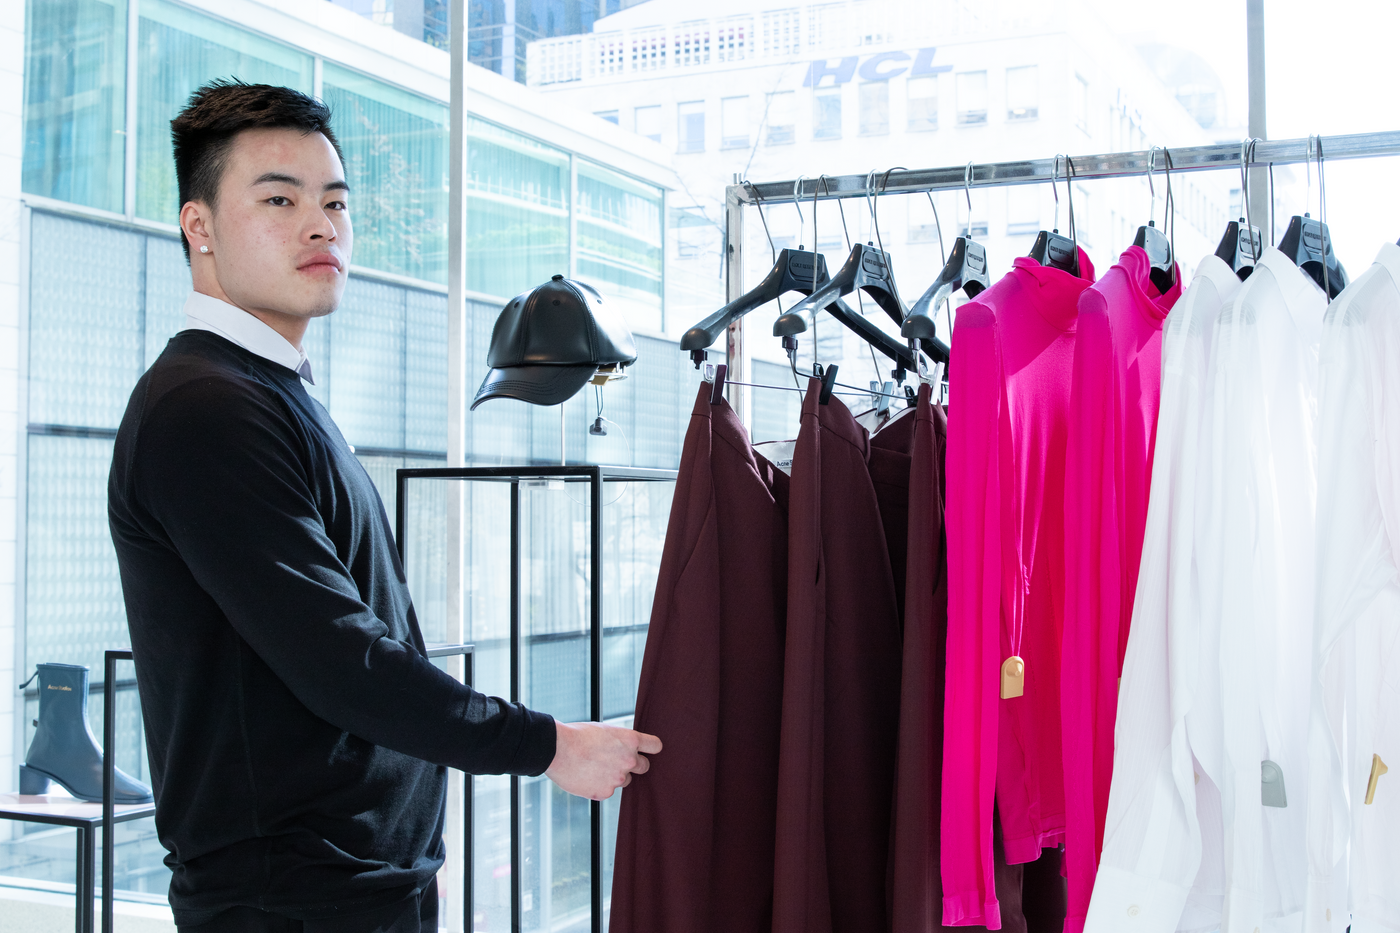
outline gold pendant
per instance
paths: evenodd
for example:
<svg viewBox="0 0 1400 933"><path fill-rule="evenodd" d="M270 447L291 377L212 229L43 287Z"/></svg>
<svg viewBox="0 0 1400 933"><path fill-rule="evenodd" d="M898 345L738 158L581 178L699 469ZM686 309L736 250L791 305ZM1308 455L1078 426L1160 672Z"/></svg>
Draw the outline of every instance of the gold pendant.
<svg viewBox="0 0 1400 933"><path fill-rule="evenodd" d="M1364 802L1367 805L1372 805L1379 777L1384 774L1388 773L1388 768L1378 754L1373 754L1373 759Z"/></svg>
<svg viewBox="0 0 1400 933"><path fill-rule="evenodd" d="M1024 692L1025 662L1018 656L1010 656L1003 664L1001 668L1001 688L1000 695L1002 699L1008 699L1023 696Z"/></svg>

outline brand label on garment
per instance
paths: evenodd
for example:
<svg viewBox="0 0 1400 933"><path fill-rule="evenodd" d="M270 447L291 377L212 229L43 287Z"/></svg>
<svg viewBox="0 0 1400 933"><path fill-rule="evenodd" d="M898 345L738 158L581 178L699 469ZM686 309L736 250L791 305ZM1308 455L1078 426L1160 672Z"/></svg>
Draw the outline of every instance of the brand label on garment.
<svg viewBox="0 0 1400 933"><path fill-rule="evenodd" d="M1010 656L1003 664L1001 670L1001 689L1000 693L1002 700L1024 696L1025 662L1018 656Z"/></svg>
<svg viewBox="0 0 1400 933"><path fill-rule="evenodd" d="M1270 760L1262 760L1261 765L1261 804L1267 807L1286 808L1287 804L1284 777L1281 767Z"/></svg>
<svg viewBox="0 0 1400 933"><path fill-rule="evenodd" d="M1372 805L1379 777L1384 774L1388 773L1388 768L1379 756L1373 753L1373 760L1364 801L1365 805Z"/></svg>
<svg viewBox="0 0 1400 933"><path fill-rule="evenodd" d="M52 690L68 692L72 692L72 687L51 684L47 686L47 690Z"/></svg>

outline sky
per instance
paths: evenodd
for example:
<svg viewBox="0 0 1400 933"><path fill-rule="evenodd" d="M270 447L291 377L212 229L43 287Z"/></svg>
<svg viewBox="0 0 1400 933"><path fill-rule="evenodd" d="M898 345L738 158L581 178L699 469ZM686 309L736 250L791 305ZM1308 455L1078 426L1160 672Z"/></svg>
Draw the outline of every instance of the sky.
<svg viewBox="0 0 1400 933"><path fill-rule="evenodd" d="M1271 139L1400 130L1400 108L1392 95L1400 82L1393 64L1400 27L1400 4L1392 0L1265 0L1267 133ZM1244 0L1170 0L1169 4L1128 0L1088 0L1112 30L1138 42L1154 41L1179 46L1201 54L1217 71L1227 87L1229 122L1243 126L1247 121L1247 71ZM1352 277L1366 269L1382 242L1400 237L1400 186L1391 182L1400 172L1400 158L1326 162L1327 221L1340 259ZM1309 210L1317 216L1318 185L1314 174L1311 206L1280 201L1275 208L1281 217Z"/></svg>

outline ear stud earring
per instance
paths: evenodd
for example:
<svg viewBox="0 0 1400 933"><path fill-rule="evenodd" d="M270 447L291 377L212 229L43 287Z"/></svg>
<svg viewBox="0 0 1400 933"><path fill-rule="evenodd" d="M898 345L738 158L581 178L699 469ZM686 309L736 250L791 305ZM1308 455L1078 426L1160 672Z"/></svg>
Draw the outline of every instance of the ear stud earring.
<svg viewBox="0 0 1400 933"><path fill-rule="evenodd" d="M206 245L201 245L198 250L203 254L209 254L209 247Z"/></svg>

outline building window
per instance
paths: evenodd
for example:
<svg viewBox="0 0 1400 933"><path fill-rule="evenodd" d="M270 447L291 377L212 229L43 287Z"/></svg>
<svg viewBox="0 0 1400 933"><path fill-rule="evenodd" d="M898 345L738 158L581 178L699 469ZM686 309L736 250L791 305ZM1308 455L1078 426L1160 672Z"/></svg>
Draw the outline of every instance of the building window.
<svg viewBox="0 0 1400 933"><path fill-rule="evenodd" d="M595 116L614 125L619 125L619 111L615 109L594 112Z"/></svg>
<svg viewBox="0 0 1400 933"><path fill-rule="evenodd" d="M796 93L792 91L770 92L767 97L766 130L766 142L769 146L795 143L796 105Z"/></svg>
<svg viewBox="0 0 1400 933"><path fill-rule="evenodd" d="M1038 118L1038 66L1026 66L1006 69L1007 121L1032 120Z"/></svg>
<svg viewBox="0 0 1400 933"><path fill-rule="evenodd" d="M862 136L888 135L889 131L889 81L884 81L862 83L859 87L859 131Z"/></svg>
<svg viewBox="0 0 1400 933"><path fill-rule="evenodd" d="M1038 185L1020 185L1007 188L1007 236L1035 235L1041 229L1040 220L1040 193Z"/></svg>
<svg viewBox="0 0 1400 933"><path fill-rule="evenodd" d="M985 125L988 119L987 94L987 71L977 71L957 74L957 121L959 125Z"/></svg>
<svg viewBox="0 0 1400 933"><path fill-rule="evenodd" d="M448 184L449 131L447 106L328 62L324 64L322 95L335 115L334 127L343 149L347 180L356 194L351 203L355 227L354 260L357 264L419 279L447 284L447 203L443 196Z"/></svg>
<svg viewBox="0 0 1400 933"><path fill-rule="evenodd" d="M723 98L721 102L721 148L747 148L750 142L749 127L749 96Z"/></svg>
<svg viewBox="0 0 1400 933"><path fill-rule="evenodd" d="M1089 105L1089 86L1087 80L1076 73L1074 88L1073 101L1075 124L1087 134L1089 131L1088 123Z"/></svg>
<svg viewBox="0 0 1400 933"><path fill-rule="evenodd" d="M193 9L161 0L143 0L140 5L139 41L137 45L137 177L135 213L138 217L173 224L178 223L179 207L170 139L170 123L197 88L213 78L235 75L249 82L288 86L308 93L312 91L313 56L252 33L246 32ZM343 144L349 130L346 113L336 112L334 127ZM445 134L446 106L440 107ZM358 234L361 219L357 209L355 220ZM445 174L435 182L444 185L446 178ZM362 263L357 249L356 261Z"/></svg>
<svg viewBox="0 0 1400 933"><path fill-rule="evenodd" d="M912 132L938 130L938 79L936 75L927 77L911 78L906 81L906 95L907 129Z"/></svg>
<svg viewBox="0 0 1400 933"><path fill-rule="evenodd" d="M126 4L87 0L68 3L28 3L28 36L24 59L24 142L22 162L22 187L25 192L119 213L123 211L125 126ZM6 7L15 11L6 19L22 15L19 2ZM168 123L164 134L168 144Z"/></svg>
<svg viewBox="0 0 1400 933"><path fill-rule="evenodd" d="M660 143L662 134L661 105L637 106L634 112L634 127L637 134L656 142Z"/></svg>
<svg viewBox="0 0 1400 933"><path fill-rule="evenodd" d="M678 142L677 151L686 153L705 151L705 117L703 100L678 103Z"/></svg>
<svg viewBox="0 0 1400 933"><path fill-rule="evenodd" d="M813 92L813 139L839 139L842 135L841 90L837 88Z"/></svg>

